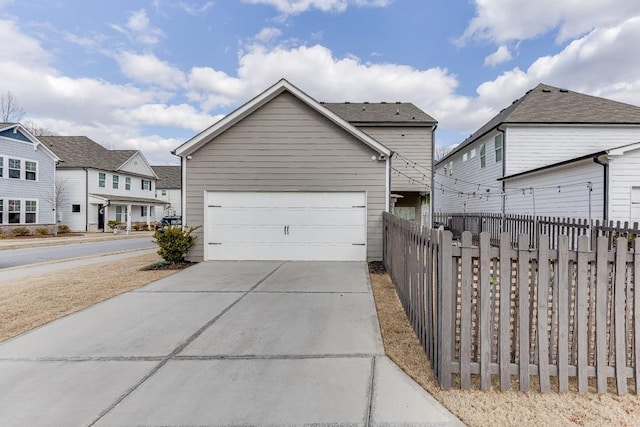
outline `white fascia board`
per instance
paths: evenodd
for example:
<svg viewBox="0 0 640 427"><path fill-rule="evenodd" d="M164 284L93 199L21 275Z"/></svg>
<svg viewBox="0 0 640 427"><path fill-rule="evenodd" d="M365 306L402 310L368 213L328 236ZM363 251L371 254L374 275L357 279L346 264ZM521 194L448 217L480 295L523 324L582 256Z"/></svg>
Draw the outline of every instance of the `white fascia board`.
<svg viewBox="0 0 640 427"><path fill-rule="evenodd" d="M636 142L636 143L629 144L619 147L614 148L607 151L607 155L610 156L620 156L625 154L626 152L635 150L640 149L640 142Z"/></svg>
<svg viewBox="0 0 640 427"><path fill-rule="evenodd" d="M116 169L116 171L121 171L122 168L134 159L138 155L145 164L151 171L153 175L151 175L157 179L155 180L159 180L157 175L147 160L143 153L139 150L136 150L138 151L134 154ZM123 171L126 172L128 171Z"/></svg>
<svg viewBox="0 0 640 427"><path fill-rule="evenodd" d="M285 78L281 80L234 111L183 144L174 150L174 154L184 157L194 152L210 140L223 132L283 92L288 91L310 107L318 112L376 151L380 154L390 156L391 151L385 146L350 124L329 110L305 93L290 83Z"/></svg>
<svg viewBox="0 0 640 427"><path fill-rule="evenodd" d="M45 153L51 157L55 162L59 162L61 159L43 143L35 136L28 131L25 127L18 123L1 128L0 127L0 132L7 130L13 129L15 134L19 129L23 135L33 143L35 151L39 147L41 147Z"/></svg>

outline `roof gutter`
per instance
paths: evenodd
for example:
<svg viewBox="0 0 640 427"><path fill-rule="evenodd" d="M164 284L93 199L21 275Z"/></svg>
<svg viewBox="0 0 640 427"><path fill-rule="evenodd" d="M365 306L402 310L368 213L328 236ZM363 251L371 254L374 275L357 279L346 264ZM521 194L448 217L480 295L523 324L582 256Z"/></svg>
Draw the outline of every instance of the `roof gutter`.
<svg viewBox="0 0 640 427"><path fill-rule="evenodd" d="M599 153L595 155L594 154L593 159L594 163L603 166L603 221L605 225L608 221L608 205L609 193L608 189L609 177L609 167L608 163L603 161L599 160L599 156L603 154Z"/></svg>

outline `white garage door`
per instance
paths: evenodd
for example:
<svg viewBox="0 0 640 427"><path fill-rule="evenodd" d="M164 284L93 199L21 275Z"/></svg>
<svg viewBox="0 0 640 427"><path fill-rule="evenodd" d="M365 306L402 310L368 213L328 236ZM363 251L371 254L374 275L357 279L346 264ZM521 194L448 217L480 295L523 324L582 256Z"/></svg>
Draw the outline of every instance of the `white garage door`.
<svg viewBox="0 0 640 427"><path fill-rule="evenodd" d="M325 260L366 261L366 193L340 193L336 192L314 193L288 192L208 192L206 199L206 259L211 260Z"/></svg>

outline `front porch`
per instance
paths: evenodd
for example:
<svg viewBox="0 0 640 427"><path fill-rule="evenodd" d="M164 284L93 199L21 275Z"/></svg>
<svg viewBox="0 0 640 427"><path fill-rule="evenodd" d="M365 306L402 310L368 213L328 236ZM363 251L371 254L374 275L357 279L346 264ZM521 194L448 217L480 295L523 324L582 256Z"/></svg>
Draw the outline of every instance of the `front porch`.
<svg viewBox="0 0 640 427"><path fill-rule="evenodd" d="M118 225L128 232L132 230L133 224L138 223L144 223L150 230L156 216L156 210L162 211L167 202L155 199L134 197L103 195L99 194L89 194L89 201L87 231L111 231L112 226Z"/></svg>

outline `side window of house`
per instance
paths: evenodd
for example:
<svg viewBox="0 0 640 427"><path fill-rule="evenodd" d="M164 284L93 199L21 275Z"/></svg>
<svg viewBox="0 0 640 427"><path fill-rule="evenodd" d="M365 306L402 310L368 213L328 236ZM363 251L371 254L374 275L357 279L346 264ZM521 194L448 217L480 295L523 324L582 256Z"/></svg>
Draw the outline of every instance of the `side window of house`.
<svg viewBox="0 0 640 427"><path fill-rule="evenodd" d="M12 224L16 224L20 223L20 216L21 200L8 200L8 223Z"/></svg>
<svg viewBox="0 0 640 427"><path fill-rule="evenodd" d="M452 176L453 174L453 161L450 161L449 164L449 176Z"/></svg>
<svg viewBox="0 0 640 427"><path fill-rule="evenodd" d="M1 155L0 157L0 177L3 177L4 175L4 159Z"/></svg>
<svg viewBox="0 0 640 427"><path fill-rule="evenodd" d="M129 177L125 177L125 190L131 190L131 178Z"/></svg>
<svg viewBox="0 0 640 427"><path fill-rule="evenodd" d="M4 200L2 199L0 199L0 224L3 224L4 222L3 217L4 219Z"/></svg>
<svg viewBox="0 0 640 427"><path fill-rule="evenodd" d="M73 213L77 213L81 212L81 205L79 204L73 204L72 207L72 211Z"/></svg>
<svg viewBox="0 0 640 427"><path fill-rule="evenodd" d="M481 168L485 168L486 164L486 147L485 143L482 143L480 147L480 166Z"/></svg>
<svg viewBox="0 0 640 427"><path fill-rule="evenodd" d="M142 217L146 217L147 215L147 206L141 206L141 215Z"/></svg>
<svg viewBox="0 0 640 427"><path fill-rule="evenodd" d="M28 200L26 201L25 202L25 223L29 224L33 224L36 223L37 211L37 201L33 200Z"/></svg>
<svg viewBox="0 0 640 427"><path fill-rule="evenodd" d="M9 162L8 166L9 172L9 178L18 179L20 179L21 165L21 161L17 159L13 159L9 158Z"/></svg>
<svg viewBox="0 0 640 427"><path fill-rule="evenodd" d="M122 222L122 207L121 205L117 205L116 207L115 205L115 221L120 222Z"/></svg>
<svg viewBox="0 0 640 427"><path fill-rule="evenodd" d="M142 190L151 190L151 181L149 180L142 179Z"/></svg>
<svg viewBox="0 0 640 427"><path fill-rule="evenodd" d="M494 139L495 156L495 160L496 162L500 162L502 161L503 153L503 135L499 133Z"/></svg>
<svg viewBox="0 0 640 427"><path fill-rule="evenodd" d="M36 162L30 161L25 161L25 179L27 180L31 180L35 181L36 180L37 172L37 166Z"/></svg>
<svg viewBox="0 0 640 427"><path fill-rule="evenodd" d="M166 189L162 189L161 191L161 195L164 196L168 195L167 194L167 190Z"/></svg>
<svg viewBox="0 0 640 427"><path fill-rule="evenodd" d="M100 188L104 188L106 185L106 174L101 172L99 174L98 185Z"/></svg>
<svg viewBox="0 0 640 427"><path fill-rule="evenodd" d="M117 175L113 175L112 184L112 188L114 189L118 189L119 187L119 176Z"/></svg>

